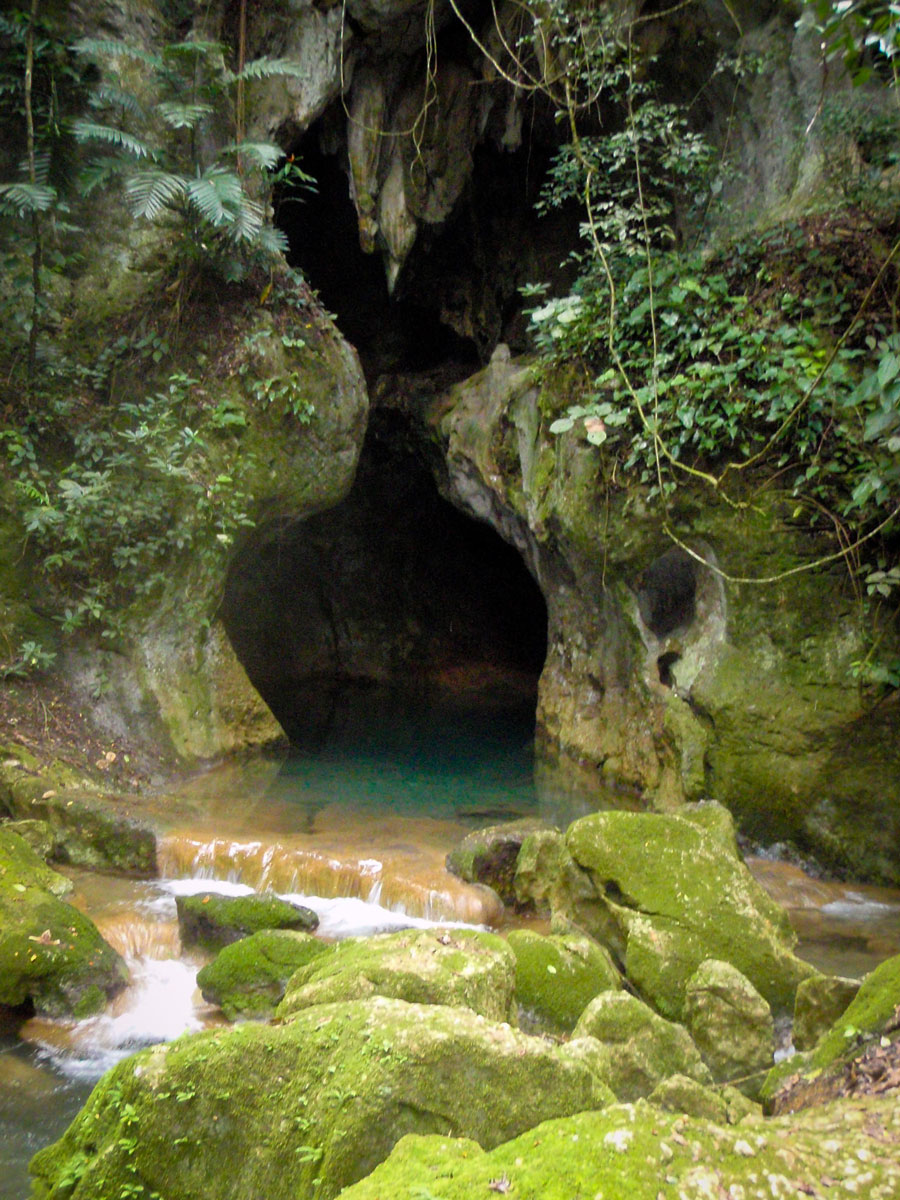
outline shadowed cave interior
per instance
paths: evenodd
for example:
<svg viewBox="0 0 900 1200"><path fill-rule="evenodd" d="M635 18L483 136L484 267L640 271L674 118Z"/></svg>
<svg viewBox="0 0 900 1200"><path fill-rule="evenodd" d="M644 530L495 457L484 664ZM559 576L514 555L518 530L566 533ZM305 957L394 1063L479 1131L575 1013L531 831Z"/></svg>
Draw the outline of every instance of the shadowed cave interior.
<svg viewBox="0 0 900 1200"><path fill-rule="evenodd" d="M241 663L295 746L315 747L343 733L438 719L448 707L498 713L518 708L533 728L537 683L546 653L546 610L542 594L516 551L488 526L470 519L440 497L430 472L409 443L406 420L391 411L374 413L353 488L343 504L304 520L260 529L236 557L228 577L221 616Z"/></svg>

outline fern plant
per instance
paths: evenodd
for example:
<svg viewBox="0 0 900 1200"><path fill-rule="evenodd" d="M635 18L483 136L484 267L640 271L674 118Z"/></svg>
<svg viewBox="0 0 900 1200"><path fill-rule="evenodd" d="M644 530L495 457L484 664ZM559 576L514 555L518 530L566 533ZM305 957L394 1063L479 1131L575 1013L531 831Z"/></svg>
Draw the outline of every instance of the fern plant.
<svg viewBox="0 0 900 1200"><path fill-rule="evenodd" d="M149 104L133 89L106 81L91 95L92 114L74 122L76 139L96 150L81 176L83 193L116 184L122 185L126 203L135 217L152 223L174 222L186 257L211 265L228 280L243 278L252 263L284 252L287 239L271 224L269 202L273 172L288 162L291 182L309 188L314 182L273 143L223 137L223 131L241 126L231 95L248 81L282 75L299 75L302 67L289 59L258 58L233 71L226 66L224 46L215 42L194 40L168 44L156 53L131 43L83 38L75 47L79 54L109 68L111 78L127 77L129 67L149 74Z"/></svg>

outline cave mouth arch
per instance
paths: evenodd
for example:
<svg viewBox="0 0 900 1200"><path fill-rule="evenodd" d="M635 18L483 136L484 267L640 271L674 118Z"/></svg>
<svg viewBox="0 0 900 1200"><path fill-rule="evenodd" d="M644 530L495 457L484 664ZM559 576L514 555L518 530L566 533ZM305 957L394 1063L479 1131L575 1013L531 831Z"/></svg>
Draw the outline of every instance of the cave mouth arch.
<svg viewBox="0 0 900 1200"><path fill-rule="evenodd" d="M490 527L463 514L440 496L431 473L417 452L406 418L390 410L373 413L353 488L341 505L301 520L261 528L236 555L226 581L221 617L239 661L296 748L324 740L337 723L428 719L448 704L469 712L522 712L532 736L538 681L547 649L547 614L543 595L517 552Z"/></svg>

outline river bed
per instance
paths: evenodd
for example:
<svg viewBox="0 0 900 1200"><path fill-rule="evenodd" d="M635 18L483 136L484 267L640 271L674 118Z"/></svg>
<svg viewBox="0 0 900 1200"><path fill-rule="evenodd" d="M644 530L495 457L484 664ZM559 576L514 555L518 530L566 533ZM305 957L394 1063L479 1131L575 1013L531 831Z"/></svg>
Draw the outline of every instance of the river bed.
<svg viewBox="0 0 900 1200"><path fill-rule="evenodd" d="M159 799L157 807L167 828L160 841L160 879L136 881L71 870L75 900L128 962L133 982L102 1016L76 1023L36 1019L0 1029L0 1200L25 1200L29 1192L27 1163L36 1150L62 1134L102 1072L134 1049L221 1021L218 1011L205 1003L194 984L203 956L181 952L174 897L197 890L244 892L265 887L314 909L320 917L318 936L328 939L365 935L408 926L453 922L495 927L503 921L490 892L461 883L445 871L444 855L470 830L495 821L540 815L561 825L596 806L596 796L555 791L550 779L536 788L526 721L502 712L487 726L449 726L438 737L394 739L391 744L332 745L279 762L263 759L206 772ZM759 880L788 910L802 940L798 951L824 971L859 977L900 948L900 891L815 880L788 863L757 856L747 861Z"/></svg>

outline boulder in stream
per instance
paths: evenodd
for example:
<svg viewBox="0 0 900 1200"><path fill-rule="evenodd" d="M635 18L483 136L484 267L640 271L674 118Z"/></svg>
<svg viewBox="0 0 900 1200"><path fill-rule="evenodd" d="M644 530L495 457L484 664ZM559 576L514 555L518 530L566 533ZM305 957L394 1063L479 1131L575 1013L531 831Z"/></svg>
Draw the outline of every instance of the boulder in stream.
<svg viewBox="0 0 900 1200"><path fill-rule="evenodd" d="M402 1135L431 1133L470 1139L489 1150L547 1120L596 1106L598 1083L586 1063L562 1056L560 1048L462 1008L413 1004L376 996L370 1000L315 1006L281 1025L246 1024L207 1031L141 1052L108 1071L61 1140L38 1153L32 1163L35 1200L58 1200L75 1195L83 1199L118 1196L138 1178L148 1194L156 1192L170 1200L328 1200L381 1164ZM401 1197L404 1189L381 1193Z"/></svg>
<svg viewBox="0 0 900 1200"><path fill-rule="evenodd" d="M860 980L838 976L820 975L803 981L798 988L795 1002L792 1041L798 1051L805 1051L813 1048L821 1036L827 1032L839 1019L856 996L860 988Z"/></svg>
<svg viewBox="0 0 900 1200"><path fill-rule="evenodd" d="M602 992L588 1005L574 1029L573 1039L596 1039L596 1050L594 1058L595 1070L620 1100L631 1101L646 1096L663 1080L674 1075L683 1075L703 1084L712 1083L712 1076L685 1028L658 1015L639 999L623 991Z"/></svg>
<svg viewBox="0 0 900 1200"><path fill-rule="evenodd" d="M660 1013L677 1021L682 1016L687 984L697 967L706 959L722 960L737 968L777 1012L791 1009L798 984L817 972L792 952L796 939L785 911L769 898L736 853L720 822L711 820L708 805L683 806L675 813L600 812L577 820L567 831L566 843L573 860L590 876L600 908L595 928L587 931L612 944L624 960L626 976ZM584 919L584 904L576 915Z"/></svg>
<svg viewBox="0 0 900 1200"><path fill-rule="evenodd" d="M571 934L545 936L530 930L512 930L507 939L516 959L516 998L530 1021L539 1027L555 1033L570 1032L591 1000L601 992L617 989L622 986L621 977L607 950L585 935Z"/></svg>
<svg viewBox="0 0 900 1200"><path fill-rule="evenodd" d="M427 1196L431 1200L463 1200L500 1193L544 1200L570 1200L574 1196L635 1200L714 1197L784 1197L818 1196L823 1179L829 1196L896 1197L900 1192L900 1160L895 1150L900 1136L900 1108L892 1097L859 1099L779 1119L748 1117L737 1126L665 1112L643 1100L548 1122L487 1153L475 1142L435 1135L404 1137L387 1160L366 1179L343 1192L342 1200L383 1200L387 1197Z"/></svg>
<svg viewBox="0 0 900 1200"><path fill-rule="evenodd" d="M684 1011L685 1024L717 1082L742 1079L769 1069L774 1061L774 1023L770 1006L744 975L729 963L711 959L702 962L687 984Z"/></svg>
<svg viewBox="0 0 900 1200"><path fill-rule="evenodd" d="M219 1006L228 1020L271 1017L283 997L287 983L295 971L327 952L328 948L323 942L304 932L287 929L266 929L258 932L223 947L214 960L199 971L197 981L205 1000Z"/></svg>
<svg viewBox="0 0 900 1200"><path fill-rule="evenodd" d="M492 888L506 905L516 905L514 884L518 855L523 842L532 834L545 828L544 822L536 819L527 819L492 826L469 833L447 856L446 864L449 871L468 882L486 885Z"/></svg>
<svg viewBox="0 0 900 1200"><path fill-rule="evenodd" d="M179 926L183 945L198 945L206 949L215 950L264 929L291 929L305 931L313 930L318 924L318 915L308 908L290 903L273 894L257 893L244 896L230 896L209 891L176 898Z"/></svg>
<svg viewBox="0 0 900 1200"><path fill-rule="evenodd" d="M0 1005L16 1007L30 1002L37 1013L51 1017L86 1016L105 1008L107 1000L123 988L129 976L124 961L103 939L92 922L79 911L60 898L72 885L42 862L23 838L10 830L0 829Z"/></svg>
<svg viewBox="0 0 900 1200"><path fill-rule="evenodd" d="M295 970L276 1015L282 1020L316 1004L363 999L376 995L388 996L418 1004L434 1004L465 1007L494 1021L509 1021L514 1011L515 970L513 955L504 940L494 933L476 930L434 928L402 931L365 938L351 938L337 943Z"/></svg>

